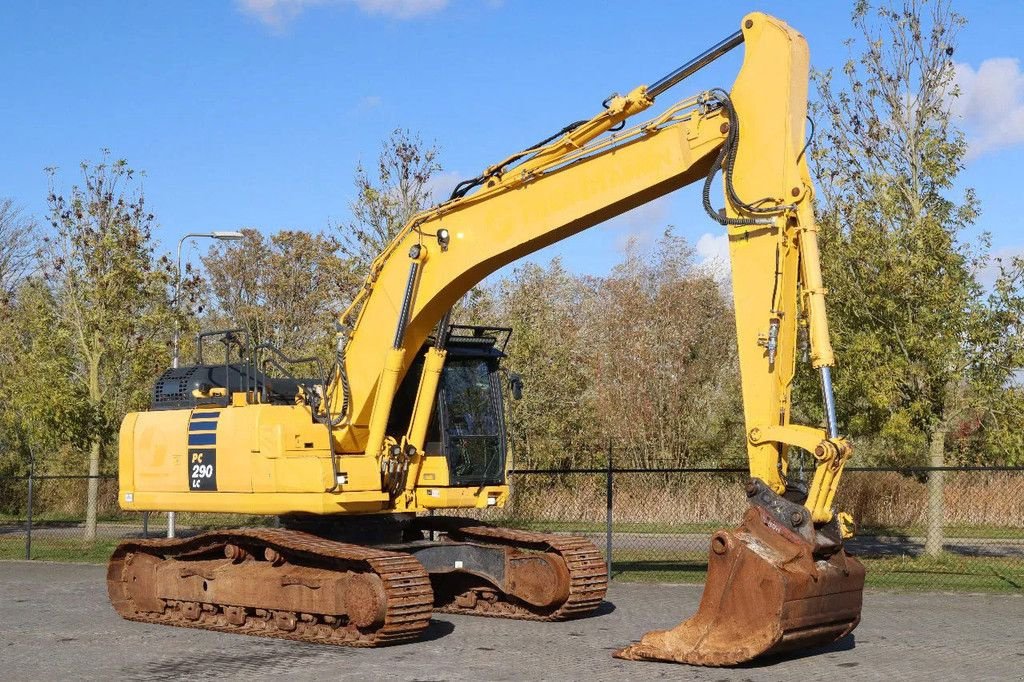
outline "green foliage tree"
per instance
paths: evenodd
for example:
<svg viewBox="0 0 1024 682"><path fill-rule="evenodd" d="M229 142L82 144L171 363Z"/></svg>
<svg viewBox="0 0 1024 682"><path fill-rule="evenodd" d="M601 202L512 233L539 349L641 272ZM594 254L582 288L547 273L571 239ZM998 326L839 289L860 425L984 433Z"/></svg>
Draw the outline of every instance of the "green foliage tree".
<svg viewBox="0 0 1024 682"><path fill-rule="evenodd" d="M9 199L2 199L0 203L0 303L7 301L36 264L36 254L38 247L35 236L36 226L35 221L28 216Z"/></svg>
<svg viewBox="0 0 1024 682"><path fill-rule="evenodd" d="M0 474L19 473L25 471L29 454L26 447L28 420L18 419L15 415L23 407L19 402L24 396L15 387L15 380L31 369L24 352L21 320L25 312L26 298L22 290L26 278L36 264L35 253L38 248L35 238L34 222L22 213L10 199L0 200Z"/></svg>
<svg viewBox="0 0 1024 682"><path fill-rule="evenodd" d="M34 453L36 473L81 472L80 463L68 469L78 452L72 445L86 442L90 420L84 388L70 381L74 370L72 346L68 330L60 325L53 293L40 277L24 279L13 293L0 319L0 444L0 474L25 475Z"/></svg>
<svg viewBox="0 0 1024 682"><path fill-rule="evenodd" d="M513 441L513 451L521 464L533 466L544 465L573 466L577 457L591 451L596 446L592 386L588 356L590 350L581 313L593 292L589 282L566 271L557 257L546 266L528 263L518 267L496 287L501 323L513 328L506 368L521 375L526 386L521 400L508 403L508 428Z"/></svg>
<svg viewBox="0 0 1024 682"><path fill-rule="evenodd" d="M155 218L147 209L138 174L123 160L109 161L106 154L99 164L82 163L80 181L65 194L56 189L56 172L52 170L48 217L53 234L42 246L42 268L53 299L55 324L67 337L71 362L70 383L85 397L84 444L88 452L88 474L98 475L105 443L111 442L126 411L146 405L152 380L169 362L168 341L174 314L167 294L173 271L168 258L155 258L152 234ZM85 538L95 538L98 479L89 479ZM65 400L73 399L74 390Z"/></svg>
<svg viewBox="0 0 1024 682"><path fill-rule="evenodd" d="M944 464L948 435L961 421L996 406L1020 352L1021 289L1006 271L991 294L987 293L977 274L988 261L987 238L967 238L980 209L972 189L953 199L953 184L963 166L967 143L951 119L950 100L957 95L952 58L963 19L946 0L906 0L889 7L857 1L851 18L860 38L848 46L862 50L842 67L842 84L837 86L831 72L816 74L819 98L815 112L822 126L814 152L826 281L831 291L830 310L839 365L838 386L843 423L850 434L874 440L873 460L897 464ZM932 474L929 551L941 549L942 475Z"/></svg>
<svg viewBox="0 0 1024 682"><path fill-rule="evenodd" d="M246 329L253 345L265 342L273 343L289 355L328 357L332 351L331 342L334 332L334 319L355 279L350 262L337 256L338 242L331 236L297 231L281 231L268 238L254 230L246 229L242 240L213 246L202 260L212 306L206 313L205 325L209 327L241 327Z"/></svg>
<svg viewBox="0 0 1024 682"><path fill-rule="evenodd" d="M603 277L573 275L556 259L546 266L526 263L497 285L491 310L494 318L514 329L505 366L522 376L526 387L522 400L510 403L508 422L518 458L528 466L568 467L587 463L576 458L605 449L610 439L621 464L639 466L721 463L744 455L734 327L730 302L714 279L694 266L692 248L669 229L649 251L632 242L610 274Z"/></svg>

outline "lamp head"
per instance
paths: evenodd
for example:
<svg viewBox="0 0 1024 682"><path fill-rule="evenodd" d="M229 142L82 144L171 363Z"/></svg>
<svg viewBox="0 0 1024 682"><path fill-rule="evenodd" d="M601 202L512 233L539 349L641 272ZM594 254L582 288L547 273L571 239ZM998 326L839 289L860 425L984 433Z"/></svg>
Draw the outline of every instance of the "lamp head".
<svg viewBox="0 0 1024 682"><path fill-rule="evenodd" d="M243 233L239 231L213 231L210 236L218 240L231 241L235 241L243 239L244 237Z"/></svg>

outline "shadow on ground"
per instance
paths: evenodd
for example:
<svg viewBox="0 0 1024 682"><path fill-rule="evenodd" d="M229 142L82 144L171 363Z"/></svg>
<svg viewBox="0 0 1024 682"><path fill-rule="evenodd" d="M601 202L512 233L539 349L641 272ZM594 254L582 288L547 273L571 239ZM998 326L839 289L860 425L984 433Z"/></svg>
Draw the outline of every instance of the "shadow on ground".
<svg viewBox="0 0 1024 682"><path fill-rule="evenodd" d="M773 666L786 661L794 661L815 656L820 656L825 654L852 650L856 648L855 634L851 633L842 638L822 647L798 650L786 653L759 658L734 667L745 669L753 669ZM851 664L839 664L848 667Z"/></svg>

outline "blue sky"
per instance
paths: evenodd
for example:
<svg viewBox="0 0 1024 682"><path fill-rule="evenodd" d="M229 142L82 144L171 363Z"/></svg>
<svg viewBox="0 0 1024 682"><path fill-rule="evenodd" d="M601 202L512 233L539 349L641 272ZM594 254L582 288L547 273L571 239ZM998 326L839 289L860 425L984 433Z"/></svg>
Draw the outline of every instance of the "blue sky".
<svg viewBox="0 0 1024 682"><path fill-rule="evenodd" d="M161 225L158 236L168 251L184 232L241 228L318 230L347 217L356 162L373 160L389 130L406 126L441 147L445 172L439 185L447 187L576 119L592 116L608 94L653 81L736 29L745 11L758 8L783 18L807 35L815 67L839 66L846 56L842 41L851 34L848 2L777 1L741 3L627 2L611 3L526 0L197 0L172 2L8 2L0 5L0 58L2 154L0 192L40 217L45 213L46 166L59 166L59 186L70 187L82 159L97 160L103 147L146 172L146 193ZM992 233L995 252L1024 253L1024 236L1015 207L1024 142L1024 80L1020 65L1024 2L954 2L970 21L955 57L970 96L961 109L973 152L961 184L976 187L984 209L978 227ZM698 188L691 188L543 251L535 259L560 255L574 272L603 273L618 259L621 246L631 234L644 242L672 223L708 257L721 247L718 228L701 213ZM730 86L739 64L738 51L662 98L676 100L710 86Z"/></svg>

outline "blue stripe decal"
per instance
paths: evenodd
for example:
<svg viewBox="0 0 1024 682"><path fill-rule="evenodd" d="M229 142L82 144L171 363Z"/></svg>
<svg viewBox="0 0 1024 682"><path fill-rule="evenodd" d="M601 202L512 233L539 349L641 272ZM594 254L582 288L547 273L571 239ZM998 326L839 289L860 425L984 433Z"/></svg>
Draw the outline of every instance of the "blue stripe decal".
<svg viewBox="0 0 1024 682"><path fill-rule="evenodd" d="M189 424L189 431L215 431L217 427L217 421L202 421L198 422L194 421Z"/></svg>
<svg viewBox="0 0 1024 682"><path fill-rule="evenodd" d="M194 412L191 417L193 419L218 419L220 412Z"/></svg>
<svg viewBox="0 0 1024 682"><path fill-rule="evenodd" d="M189 446L200 445L216 445L216 433L196 433L189 435L188 442Z"/></svg>

